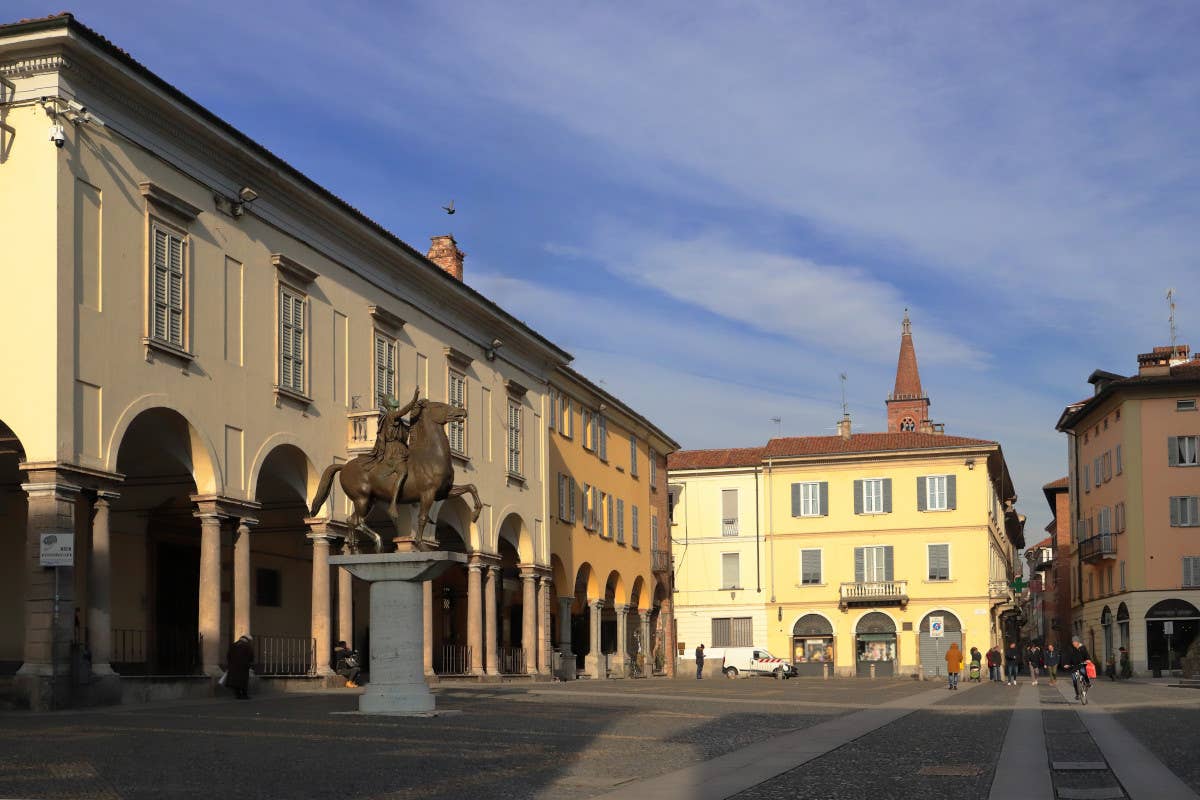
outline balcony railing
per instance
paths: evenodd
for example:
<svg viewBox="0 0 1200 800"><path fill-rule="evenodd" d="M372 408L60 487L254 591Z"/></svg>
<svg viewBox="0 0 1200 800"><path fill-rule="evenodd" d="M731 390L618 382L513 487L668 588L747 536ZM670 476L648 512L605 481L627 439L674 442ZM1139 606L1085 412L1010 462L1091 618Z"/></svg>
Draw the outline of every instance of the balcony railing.
<svg viewBox="0 0 1200 800"><path fill-rule="evenodd" d="M348 426L348 440L347 449L350 453L363 452L373 448L378 428L379 416L378 410L366 410L364 411L352 411L347 414Z"/></svg>
<svg viewBox="0 0 1200 800"><path fill-rule="evenodd" d="M989 598L992 600L1010 600L1012 596L1012 591L1008 582L1004 580L989 580Z"/></svg>
<svg viewBox="0 0 1200 800"><path fill-rule="evenodd" d="M1103 533L1079 541L1078 550L1080 559L1085 562L1111 558L1115 558L1117 550L1116 545L1116 536L1111 533Z"/></svg>
<svg viewBox="0 0 1200 800"><path fill-rule="evenodd" d="M853 605L890 605L897 604L904 606L908 603L907 580L893 581L859 582L842 583L840 587L840 604L843 608Z"/></svg>
<svg viewBox="0 0 1200 800"><path fill-rule="evenodd" d="M738 520L735 518L731 519L722 519L722 536L738 536Z"/></svg>
<svg viewBox="0 0 1200 800"><path fill-rule="evenodd" d="M652 572L669 572L671 568L671 557L668 551L656 548L653 548L651 552L652 560Z"/></svg>

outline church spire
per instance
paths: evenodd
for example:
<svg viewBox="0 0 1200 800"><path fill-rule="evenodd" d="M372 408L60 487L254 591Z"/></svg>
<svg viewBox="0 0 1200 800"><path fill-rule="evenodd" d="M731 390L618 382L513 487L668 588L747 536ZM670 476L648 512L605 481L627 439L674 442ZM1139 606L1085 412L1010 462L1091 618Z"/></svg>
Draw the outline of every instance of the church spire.
<svg viewBox="0 0 1200 800"><path fill-rule="evenodd" d="M929 419L929 400L922 389L913 342L909 315L906 307L902 326L902 330L895 382L893 393L887 398L888 432L922 431L930 432L935 428Z"/></svg>

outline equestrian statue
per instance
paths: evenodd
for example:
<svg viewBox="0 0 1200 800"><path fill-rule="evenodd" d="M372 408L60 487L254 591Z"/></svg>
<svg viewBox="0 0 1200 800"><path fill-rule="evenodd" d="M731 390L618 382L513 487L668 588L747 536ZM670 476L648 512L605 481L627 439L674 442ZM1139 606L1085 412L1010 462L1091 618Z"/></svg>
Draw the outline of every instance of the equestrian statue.
<svg viewBox="0 0 1200 800"><path fill-rule="evenodd" d="M470 493L474 505L472 522L478 519L483 505L473 484L455 485L450 446L444 427L448 422L465 420L466 410L445 403L421 399L419 386L409 402L402 407L390 394L382 400L376 441L371 453L358 456L344 464L331 464L322 475L310 511L314 517L328 497L334 475L340 472L340 484L355 508L350 517L346 552L358 553L357 534L361 531L373 539L376 553L382 551L382 537L365 523L375 501L388 502L387 512L397 532L402 530L397 505L419 503L414 545L417 550L432 549L423 538L433 502Z"/></svg>

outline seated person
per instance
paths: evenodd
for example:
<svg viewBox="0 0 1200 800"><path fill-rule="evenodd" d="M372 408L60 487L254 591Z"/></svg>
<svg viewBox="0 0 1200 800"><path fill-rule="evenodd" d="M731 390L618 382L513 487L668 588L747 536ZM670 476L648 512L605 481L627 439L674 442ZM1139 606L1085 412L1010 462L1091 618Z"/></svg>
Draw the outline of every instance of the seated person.
<svg viewBox="0 0 1200 800"><path fill-rule="evenodd" d="M346 688L358 688L357 680L360 673L359 660L357 651L351 650L344 640L339 640L333 654L336 673L346 678Z"/></svg>

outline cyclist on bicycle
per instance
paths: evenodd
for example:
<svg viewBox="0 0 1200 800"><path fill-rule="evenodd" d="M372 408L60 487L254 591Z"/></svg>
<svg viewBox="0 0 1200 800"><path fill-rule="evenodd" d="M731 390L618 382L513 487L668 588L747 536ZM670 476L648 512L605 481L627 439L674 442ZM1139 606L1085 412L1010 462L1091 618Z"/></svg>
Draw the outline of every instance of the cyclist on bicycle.
<svg viewBox="0 0 1200 800"><path fill-rule="evenodd" d="M1091 687L1091 682L1086 673L1086 665L1090 658L1090 654L1078 636L1072 636L1071 647L1062 656L1061 669L1070 673L1075 691L1076 699L1081 699L1081 684L1084 691Z"/></svg>

